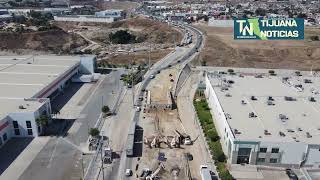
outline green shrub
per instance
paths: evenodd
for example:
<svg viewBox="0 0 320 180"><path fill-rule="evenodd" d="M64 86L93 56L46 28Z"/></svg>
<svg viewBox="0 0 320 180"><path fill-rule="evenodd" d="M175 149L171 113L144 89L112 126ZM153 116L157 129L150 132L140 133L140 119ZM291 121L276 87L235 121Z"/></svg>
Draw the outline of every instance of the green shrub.
<svg viewBox="0 0 320 180"><path fill-rule="evenodd" d="M226 157L223 151L219 140L220 138L215 128L209 106L208 105L205 99L200 100L202 101L193 101L196 112L201 125L203 129L205 135L208 142L209 149L211 153L212 154L216 164L218 173L221 180L232 180L233 178L232 176L226 167L225 168ZM233 70L229 70L229 72L233 72Z"/></svg>
<svg viewBox="0 0 320 180"><path fill-rule="evenodd" d="M211 141L218 141L220 138L216 131L213 129L209 129L206 134L206 135L209 139Z"/></svg>

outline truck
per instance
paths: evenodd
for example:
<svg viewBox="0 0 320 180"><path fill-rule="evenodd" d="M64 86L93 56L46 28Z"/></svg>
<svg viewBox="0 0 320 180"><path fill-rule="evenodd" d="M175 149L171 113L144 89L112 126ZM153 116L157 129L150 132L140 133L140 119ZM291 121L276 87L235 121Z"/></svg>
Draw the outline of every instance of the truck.
<svg viewBox="0 0 320 180"><path fill-rule="evenodd" d="M209 169L207 165L201 165L200 167L200 171L201 179L204 180L212 180L212 177Z"/></svg>

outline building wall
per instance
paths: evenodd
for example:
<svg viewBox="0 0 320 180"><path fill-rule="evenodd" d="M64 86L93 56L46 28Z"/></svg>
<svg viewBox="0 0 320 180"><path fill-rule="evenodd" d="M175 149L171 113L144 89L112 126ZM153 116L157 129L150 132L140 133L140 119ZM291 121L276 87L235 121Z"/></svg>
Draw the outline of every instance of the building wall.
<svg viewBox="0 0 320 180"><path fill-rule="evenodd" d="M302 162L307 151L308 145L304 143L298 142L281 142L283 143L275 142L271 142L261 141L260 144L260 148L267 148L267 152L265 153L259 152L258 154L258 158L265 158L265 163L258 162L258 164L277 165L275 164L289 165L287 166L294 165L298 165ZM279 153L272 153L272 148L279 148ZM277 159L277 163L274 163L270 162L270 158Z"/></svg>
<svg viewBox="0 0 320 180"><path fill-rule="evenodd" d="M214 18L210 18L208 22L208 26L217 27L233 27L234 25L234 21L232 20L215 20Z"/></svg>
<svg viewBox="0 0 320 180"><path fill-rule="evenodd" d="M70 79L77 73L78 73L79 69L80 63L79 63L75 65L67 71L65 72L56 79L46 87L39 92L35 95L34 94L33 98L46 98L52 94L52 93L58 89L61 90L64 88L66 82Z"/></svg>
<svg viewBox="0 0 320 180"><path fill-rule="evenodd" d="M96 17L92 16L94 17L77 16L70 16L72 17L64 16L54 16L54 20L57 21L75 22L96 22L107 23L111 23L115 21L115 19L113 18L100 18Z"/></svg>
<svg viewBox="0 0 320 180"><path fill-rule="evenodd" d="M214 120L215 126L220 136L221 140L222 148L226 156L231 160L232 158L232 154L231 149L232 151L233 147L234 136L226 119L226 117L218 99L218 98L214 91L210 81L206 73L205 79L206 87L205 94L207 98L208 104L213 114L213 116L212 116Z"/></svg>
<svg viewBox="0 0 320 180"><path fill-rule="evenodd" d="M35 119L34 112L20 112L18 113L10 113L8 116L10 120L11 127L12 133L12 137L34 137L38 136L38 132L36 123ZM26 121L30 121L31 123L31 127L33 135L28 135ZM18 128L16 129L19 129L20 135L15 134L15 129L13 126L13 121L16 121L18 124Z"/></svg>
<svg viewBox="0 0 320 180"><path fill-rule="evenodd" d="M14 112L9 114L8 116L8 120L10 127L8 127L8 128L10 132L10 137L35 137L39 136L42 132L42 128L37 126L36 120L39 116L44 115L48 117L49 117L49 121L50 123L51 108L49 99L47 99L36 111L32 112ZM18 128L16 129L19 129L20 135L16 135L15 132L15 128L12 121L16 121L18 124ZM31 123L31 128L27 127L26 121L30 121ZM28 135L28 129L32 129L32 135Z"/></svg>
<svg viewBox="0 0 320 180"><path fill-rule="evenodd" d="M305 164L307 166L312 166L316 168L320 168L320 146L319 144L317 145L309 145L308 148L307 156Z"/></svg>
<svg viewBox="0 0 320 180"><path fill-rule="evenodd" d="M80 59L80 67L79 72L82 74L93 74L95 72L96 66L96 58L93 56L81 56Z"/></svg>
<svg viewBox="0 0 320 180"><path fill-rule="evenodd" d="M12 137L12 133L9 119L7 117L3 118L0 122L0 148ZM7 137L7 139L4 138L5 134Z"/></svg>

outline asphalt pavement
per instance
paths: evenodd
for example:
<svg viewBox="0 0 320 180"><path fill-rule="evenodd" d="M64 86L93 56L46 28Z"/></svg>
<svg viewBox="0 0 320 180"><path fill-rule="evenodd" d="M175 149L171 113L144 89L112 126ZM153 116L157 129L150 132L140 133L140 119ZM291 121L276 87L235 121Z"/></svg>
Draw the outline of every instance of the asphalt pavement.
<svg viewBox="0 0 320 180"><path fill-rule="evenodd" d="M125 72L122 70L116 70L118 71L113 71L104 78L95 90L88 100L80 114L79 118L73 121L72 125L68 132L63 136L52 137L42 150L39 153L20 177L20 180L63 180L78 179L82 178L84 172L91 156L82 156L81 148L80 145L86 142L88 138L88 129L94 127L101 112L101 108L103 105L107 105L112 109L117 100L117 93L121 93L120 89L124 87L120 79L120 75Z"/></svg>

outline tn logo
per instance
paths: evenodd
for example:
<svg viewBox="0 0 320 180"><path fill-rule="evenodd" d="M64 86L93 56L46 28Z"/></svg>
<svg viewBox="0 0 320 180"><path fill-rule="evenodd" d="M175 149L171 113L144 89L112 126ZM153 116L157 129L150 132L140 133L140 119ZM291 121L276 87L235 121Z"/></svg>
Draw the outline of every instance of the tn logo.
<svg viewBox="0 0 320 180"><path fill-rule="evenodd" d="M237 23L239 23L239 27L240 35L241 33L244 37L245 35L246 37L247 33L252 36L253 34L253 24L249 22L249 26L247 25L243 25L248 21L244 20L236 20Z"/></svg>

